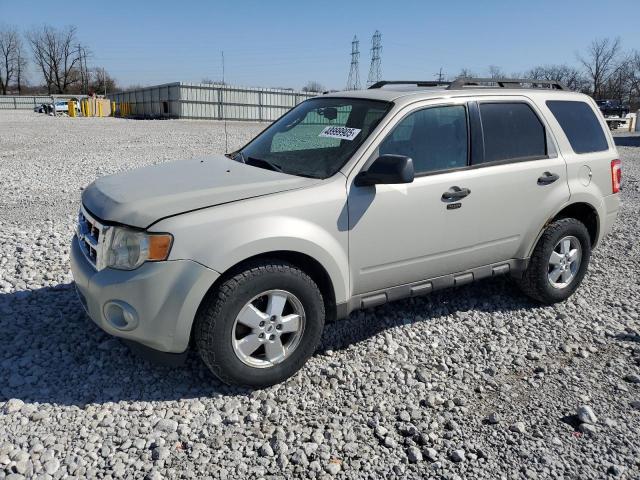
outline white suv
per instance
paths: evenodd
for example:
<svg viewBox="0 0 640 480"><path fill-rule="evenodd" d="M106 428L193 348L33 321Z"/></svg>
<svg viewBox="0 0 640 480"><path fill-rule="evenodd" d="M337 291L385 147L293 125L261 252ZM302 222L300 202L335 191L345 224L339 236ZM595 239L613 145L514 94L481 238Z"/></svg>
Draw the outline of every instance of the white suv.
<svg viewBox="0 0 640 480"><path fill-rule="evenodd" d="M560 84L535 80L462 79L448 84L432 82L380 82L367 90L335 93L307 100L285 114L244 147L229 155L167 163L98 179L84 191L76 236L72 248L72 268L79 295L90 317L107 332L153 350L182 356L192 344L212 371L223 381L259 387L281 382L299 369L318 346L325 320L346 317L351 311L503 274L513 275L526 294L543 303L561 302L576 291L586 272L591 252L610 229L618 212L621 169L614 143L595 102L587 96L567 91Z"/></svg>

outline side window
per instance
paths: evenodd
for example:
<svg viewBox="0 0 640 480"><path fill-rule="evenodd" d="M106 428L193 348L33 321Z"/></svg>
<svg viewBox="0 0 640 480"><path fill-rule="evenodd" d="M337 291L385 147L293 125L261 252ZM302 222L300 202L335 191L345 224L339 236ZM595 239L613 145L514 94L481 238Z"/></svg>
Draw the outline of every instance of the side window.
<svg viewBox="0 0 640 480"><path fill-rule="evenodd" d="M479 103L480 114L484 139L484 162L546 157L547 153L546 142L546 133L543 125L531 107L525 103Z"/></svg>
<svg viewBox="0 0 640 480"><path fill-rule="evenodd" d="M580 154L585 153L605 151L609 148L605 135L602 128L591 107L583 101L547 101L546 103L563 130L569 141L574 152Z"/></svg>
<svg viewBox="0 0 640 480"><path fill-rule="evenodd" d="M396 154L408 156L413 159L416 174L431 172L466 166L468 156L466 108L456 105L428 108L414 112L405 117L381 143L379 149L379 154Z"/></svg>

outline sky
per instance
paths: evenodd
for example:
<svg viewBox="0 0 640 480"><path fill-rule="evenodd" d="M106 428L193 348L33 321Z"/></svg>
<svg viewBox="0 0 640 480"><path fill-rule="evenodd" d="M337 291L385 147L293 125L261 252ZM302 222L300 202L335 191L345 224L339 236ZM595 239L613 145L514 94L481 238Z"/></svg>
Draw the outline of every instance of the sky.
<svg viewBox="0 0 640 480"><path fill-rule="evenodd" d="M0 24L13 25L24 31L46 23L59 28L71 24L77 26L77 38L92 51L91 65L105 67L122 87L134 84L150 85L179 81L199 82L204 79L222 80L221 52L224 51L226 82L234 85L300 88L312 79L331 89L344 89L348 78L352 38L356 34L360 42L360 79L365 84L369 72L371 37L376 29L382 33L382 75L383 79L424 80L434 79L440 70L447 76L454 76L464 67L479 75L486 74L489 65L499 66L507 73L518 73L540 64L577 64L576 56L595 38L620 36L624 50L640 49L640 1L612 2L605 0L452 1L352 0L311 2L276 0L195 1L183 0L83 2L72 0L57 2L34 0L0 0ZM38 75L33 66L29 71L32 78Z"/></svg>

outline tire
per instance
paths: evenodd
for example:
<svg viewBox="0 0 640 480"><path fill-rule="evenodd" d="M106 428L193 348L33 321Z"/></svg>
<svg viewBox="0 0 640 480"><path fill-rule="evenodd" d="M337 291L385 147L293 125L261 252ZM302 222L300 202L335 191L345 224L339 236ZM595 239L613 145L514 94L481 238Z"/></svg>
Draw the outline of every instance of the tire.
<svg viewBox="0 0 640 480"><path fill-rule="evenodd" d="M584 224L573 218L564 218L555 221L547 226L535 248L528 265L521 278L516 279L516 283L526 295L544 304L552 304L564 301L573 294L580 284L587 270L591 252L591 243L589 234ZM569 259L565 258L565 272L569 271L572 276L568 282L563 281L564 277L562 272L556 282L552 280L558 273L557 266L562 270L562 266L551 264L553 251L562 251L559 241L569 239L570 250L579 250L579 263L573 274L573 264L568 264ZM554 256L554 260L563 257L562 253Z"/></svg>
<svg viewBox="0 0 640 480"><path fill-rule="evenodd" d="M257 388L267 387L281 382L297 372L318 347L324 327L325 313L323 297L316 283L302 270L287 262L274 259L248 264L240 271L233 273L208 295L198 313L195 323L194 338L196 347L203 361L214 374L225 383ZM250 354L241 345L243 341L250 348L260 341L257 351ZM277 311L283 297L287 299L279 315L270 315L268 311ZM296 314L299 320L297 332L284 332L295 323ZM278 357L271 355L274 351L283 353ZM256 325L258 319L266 326ZM248 318L252 326L244 325ZM275 335L276 341L270 341Z"/></svg>

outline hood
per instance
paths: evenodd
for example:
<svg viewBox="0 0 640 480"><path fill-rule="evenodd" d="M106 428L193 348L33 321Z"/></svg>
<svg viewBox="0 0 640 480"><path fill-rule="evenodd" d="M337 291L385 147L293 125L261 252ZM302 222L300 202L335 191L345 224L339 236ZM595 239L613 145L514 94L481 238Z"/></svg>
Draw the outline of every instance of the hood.
<svg viewBox="0 0 640 480"><path fill-rule="evenodd" d="M145 228L160 219L189 211L260 196L306 187L321 182L316 179L295 176L243 164L232 160L222 155L198 159L169 162L137 169L127 172L98 178L83 191L82 201L86 209L101 220L114 222L141 228Z"/></svg>

